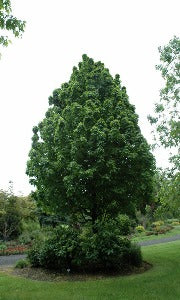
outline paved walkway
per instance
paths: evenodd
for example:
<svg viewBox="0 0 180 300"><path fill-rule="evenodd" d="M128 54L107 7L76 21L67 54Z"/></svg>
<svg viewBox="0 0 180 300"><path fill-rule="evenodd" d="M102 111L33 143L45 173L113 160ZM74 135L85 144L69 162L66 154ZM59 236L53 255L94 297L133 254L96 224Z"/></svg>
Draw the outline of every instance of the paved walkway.
<svg viewBox="0 0 180 300"><path fill-rule="evenodd" d="M159 239L154 240L144 241L137 243L141 246L147 246L157 244L170 242L178 240L180 240L180 234L170 237Z"/></svg>
<svg viewBox="0 0 180 300"><path fill-rule="evenodd" d="M12 267L18 260L26 258L26 255L10 255L6 256L0 256L0 268L3 267Z"/></svg>

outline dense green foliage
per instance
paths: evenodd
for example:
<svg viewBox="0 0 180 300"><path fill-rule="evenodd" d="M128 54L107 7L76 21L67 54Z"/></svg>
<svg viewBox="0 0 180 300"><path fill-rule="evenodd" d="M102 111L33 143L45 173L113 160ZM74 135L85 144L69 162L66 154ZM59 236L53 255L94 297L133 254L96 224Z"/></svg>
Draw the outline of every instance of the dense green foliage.
<svg viewBox="0 0 180 300"><path fill-rule="evenodd" d="M19 277L11 276L2 271L0 274L1 283L0 288L0 294L2 299L7 300L30 300L34 299L43 300L49 300L60 299L67 300L71 299L76 300L82 299L91 300L120 300L124 299L129 300L146 300L155 299L162 300L166 299L171 300L180 300L180 287L179 283L180 273L180 241L179 241L147 247L142 248L144 260L150 262L153 266L150 270L141 274L135 274L124 276L111 277L97 280L93 277L83 277L84 280L80 280L81 278L70 276L63 281L64 278L59 278L60 282L58 282L58 278L56 278L56 282L42 281L44 278L40 277L38 281Z"/></svg>
<svg viewBox="0 0 180 300"><path fill-rule="evenodd" d="M27 230L28 224L35 221L36 220L35 209L36 207L34 201L32 201L31 197L29 197L15 196L11 190L9 191L0 190L0 239L5 240L13 239L18 237L21 233L23 230Z"/></svg>
<svg viewBox="0 0 180 300"><path fill-rule="evenodd" d="M131 229L133 226L134 221L130 220L130 219L127 215L123 214L119 214L121 215L117 215L119 216L114 220L118 227L119 233L120 235L127 236L129 233L130 235Z"/></svg>
<svg viewBox="0 0 180 300"><path fill-rule="evenodd" d="M17 206L17 198L13 195L5 192L1 190L0 193L0 239L6 240L10 238L14 238L18 236L20 234L21 230L21 215L19 210Z"/></svg>
<svg viewBox="0 0 180 300"><path fill-rule="evenodd" d="M171 172L167 170L157 170L156 175L155 197L156 209L154 212L154 217L163 219L175 217L180 217L180 175L179 171L174 174Z"/></svg>
<svg viewBox="0 0 180 300"><path fill-rule="evenodd" d="M113 271L119 271L132 266L140 266L142 262L141 252L139 247L136 245L132 245L130 241L126 238L121 236L121 233L117 222L113 221L107 222L99 222L95 224L96 228L96 232L95 234L91 227L87 227L82 230L78 230L68 226L61 226L56 228L52 236L44 242L35 243L29 252L28 256L30 261L33 266L39 266L51 269L57 269L61 271L67 272L68 268L71 272L78 271L106 271L104 272Z"/></svg>
<svg viewBox="0 0 180 300"><path fill-rule="evenodd" d="M16 263L15 268L21 269L25 268L29 266L29 262L27 260L23 259L21 260L20 260Z"/></svg>
<svg viewBox="0 0 180 300"><path fill-rule="evenodd" d="M180 213L180 175L179 171L180 165L180 123L179 119L180 107L180 46L180 40L178 37L174 37L165 47L159 47L161 65L160 63L156 68L161 71L161 75L165 81L165 85L160 92L160 101L155 106L155 116L149 116L150 123L154 125L156 130L155 134L156 140L159 139L161 145L162 145L166 148L172 149L172 153L170 155L170 160L173 164L171 170L157 171L155 179L156 184L155 187L155 200L157 205L156 210L154 213L155 218L179 217Z"/></svg>
<svg viewBox="0 0 180 300"><path fill-rule="evenodd" d="M67 215L79 220L91 219L93 223L99 218L103 218L123 213L134 214L135 207L143 208L147 202L151 201L152 187L152 179L154 167L154 160L147 143L138 126L138 117L135 112L135 108L129 102L125 87L121 87L118 74L113 78L102 62L95 62L84 54L83 61L79 63L78 68L74 67L69 82L62 84L61 88L55 90L49 100L50 106L43 121L33 128L32 148L29 154L29 160L27 166L27 173L32 184L36 186L35 197L40 206L49 211Z"/></svg>
<svg viewBox="0 0 180 300"><path fill-rule="evenodd" d="M0 45L7 46L11 41L11 39L9 37L9 32L13 34L16 37L20 37L21 35L24 31L25 26L25 22L18 19L12 15L11 2L10 0L0 0L0 28L3 32L5 35L0 36Z"/></svg>
<svg viewBox="0 0 180 300"><path fill-rule="evenodd" d="M165 86L161 89L160 94L160 101L155 106L155 116L149 116L150 123L155 125L156 132L155 135L157 134L160 142L164 147L169 148L174 147L178 152L171 156L171 160L174 162L176 170L179 170L180 165L179 158L180 133L180 123L179 119L180 107L180 48L180 40L178 37L174 37L169 43L169 44L163 47L159 47L161 65L160 63L156 68L161 71L161 75L165 81Z"/></svg>

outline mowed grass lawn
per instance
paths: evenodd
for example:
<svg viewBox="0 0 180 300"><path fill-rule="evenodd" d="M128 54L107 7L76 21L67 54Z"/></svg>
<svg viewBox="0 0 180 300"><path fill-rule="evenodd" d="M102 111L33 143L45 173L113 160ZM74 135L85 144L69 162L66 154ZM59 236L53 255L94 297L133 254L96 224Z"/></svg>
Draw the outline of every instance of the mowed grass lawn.
<svg viewBox="0 0 180 300"><path fill-rule="evenodd" d="M118 300L116 299L126 300L130 299L147 300L157 299L170 300L180 300L180 241L170 242L172 243L160 244L146 247L142 247L143 255L145 260L153 264L153 268L142 274L133 275L121 277L117 277L98 280L69 282L57 282L59 283L34 281L27 279L7 275L0 271L0 299L3 300L52 300L65 299L82 300L94 299L101 300L110 299Z"/></svg>

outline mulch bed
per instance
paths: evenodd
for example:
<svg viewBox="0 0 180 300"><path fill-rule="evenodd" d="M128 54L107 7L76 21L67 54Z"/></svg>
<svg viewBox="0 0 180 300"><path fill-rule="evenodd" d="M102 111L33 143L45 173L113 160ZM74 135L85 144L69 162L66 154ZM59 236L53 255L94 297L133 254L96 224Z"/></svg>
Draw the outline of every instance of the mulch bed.
<svg viewBox="0 0 180 300"><path fill-rule="evenodd" d="M149 263L144 261L141 267L139 268L134 268L130 270L124 270L123 272L119 273L109 273L105 274L103 273L91 274L87 273L75 274L65 274L59 273L56 271L50 271L45 269L39 268L33 268L29 267L22 269L14 269L10 271L11 274L16 276L20 276L26 278L34 280L43 281L57 282L64 281L80 281L95 280L104 279L112 277L124 276L136 274L140 274L145 272L152 268L152 265Z"/></svg>

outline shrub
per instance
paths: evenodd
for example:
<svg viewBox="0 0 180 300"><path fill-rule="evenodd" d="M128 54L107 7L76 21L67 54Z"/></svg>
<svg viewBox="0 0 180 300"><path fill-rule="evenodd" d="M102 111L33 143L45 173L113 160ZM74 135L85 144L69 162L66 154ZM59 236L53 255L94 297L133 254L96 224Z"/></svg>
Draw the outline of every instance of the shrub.
<svg viewBox="0 0 180 300"><path fill-rule="evenodd" d="M139 247L131 244L130 240L121 236L117 221L111 220L107 222L96 222L93 228L87 226L80 230L75 229L71 227L63 227L61 226L54 230L52 237L40 244L36 243L33 245L28 255L30 261L33 266L39 266L51 269L57 269L60 271L65 271L69 269L72 271L118 271L126 267L135 266L139 266L142 261L141 252Z"/></svg>
<svg viewBox="0 0 180 300"><path fill-rule="evenodd" d="M32 230L34 231L26 231L21 234L18 239L18 241L22 244L27 244L25 245L31 244L34 240L45 241L48 237L49 235L50 237L51 233L50 229L48 229L48 226L47 228Z"/></svg>
<svg viewBox="0 0 180 300"><path fill-rule="evenodd" d="M61 270L62 271L69 269L67 268L72 268L73 260L77 255L78 250L79 252L79 242L80 244L78 231L70 227L59 226L55 231L54 237L53 237L45 242L42 252L41 261L42 265L47 267L48 268L57 268Z"/></svg>
<svg viewBox="0 0 180 300"><path fill-rule="evenodd" d="M6 251L7 247L5 243L1 243L0 246L0 255L4 255L5 251Z"/></svg>
<svg viewBox="0 0 180 300"><path fill-rule="evenodd" d="M59 269L62 271L67 270L65 269L70 268L72 260L75 256L75 251L79 248L79 243L77 231L70 227L66 227L60 226L55 229L51 238L49 238L43 242L35 242L29 252L28 255L30 261L33 266L42 266L46 268L53 269Z"/></svg>
<svg viewBox="0 0 180 300"><path fill-rule="evenodd" d="M121 236L121 233L119 228L116 224L116 228L113 221L108 222L100 222L96 224L96 229L95 234L91 229L87 230L85 234L81 236L81 250L78 257L78 264L81 269L92 271L119 271L124 267L130 265L130 256L131 242L126 238Z"/></svg>
<svg viewBox="0 0 180 300"><path fill-rule="evenodd" d="M15 264L15 268L17 268L21 269L29 266L29 264L28 260L24 259L17 261L16 266Z"/></svg>
<svg viewBox="0 0 180 300"><path fill-rule="evenodd" d="M132 265L133 266L140 267L142 263L142 255L140 246L134 243L132 243L128 250L126 255L127 255L127 257L128 261L127 259L128 264Z"/></svg>
<svg viewBox="0 0 180 300"><path fill-rule="evenodd" d="M42 265L41 260L41 254L43 246L43 243L39 241L36 241L32 246L28 252L28 258L32 266L36 267L40 267Z"/></svg>
<svg viewBox="0 0 180 300"><path fill-rule="evenodd" d="M174 221L173 223L172 221L172 226L176 226L180 225L180 222L178 221Z"/></svg>
<svg viewBox="0 0 180 300"><path fill-rule="evenodd" d="M174 227L173 226L168 224L167 226L166 224L166 227L169 231L173 229Z"/></svg>
<svg viewBox="0 0 180 300"><path fill-rule="evenodd" d="M136 216L137 224L142 225L145 229L148 225L149 227L149 220L147 216L147 215L142 214L142 212L140 211L136 211Z"/></svg>
<svg viewBox="0 0 180 300"><path fill-rule="evenodd" d="M5 243L1 243L3 244L0 244L0 251L2 251L6 249L7 249L7 247Z"/></svg>
<svg viewBox="0 0 180 300"><path fill-rule="evenodd" d="M164 234L172 229L174 227L167 225L163 225L161 226L157 226L153 228L154 234Z"/></svg>
<svg viewBox="0 0 180 300"><path fill-rule="evenodd" d="M120 232L120 234L124 236L130 234L131 230L131 221L129 217L125 214L120 214L117 219Z"/></svg>
<svg viewBox="0 0 180 300"><path fill-rule="evenodd" d="M141 233L145 231L145 230L144 226L140 225L139 225L134 229L139 233Z"/></svg>
<svg viewBox="0 0 180 300"><path fill-rule="evenodd" d="M158 234L164 234L168 231L164 228L159 228L158 230Z"/></svg>
<svg viewBox="0 0 180 300"><path fill-rule="evenodd" d="M146 231L145 235L148 236L153 235L155 233L152 231Z"/></svg>
<svg viewBox="0 0 180 300"><path fill-rule="evenodd" d="M164 221L160 220L152 223L152 227L160 226L164 225Z"/></svg>
<svg viewBox="0 0 180 300"><path fill-rule="evenodd" d="M179 224L179 219L173 219L175 218L171 219L167 219L167 221L165 221L169 224L173 224L171 223L178 222Z"/></svg>

